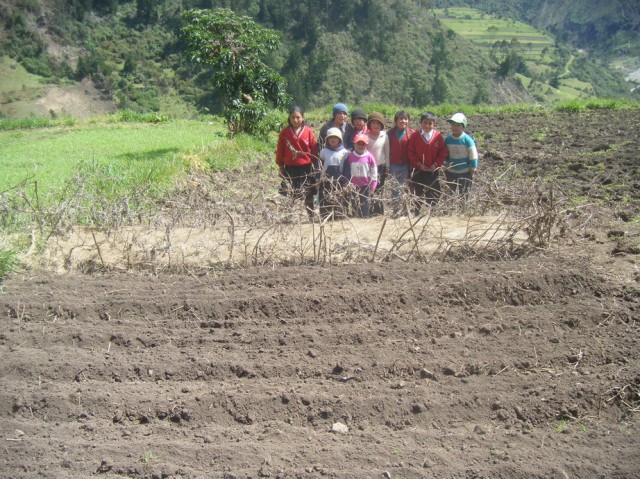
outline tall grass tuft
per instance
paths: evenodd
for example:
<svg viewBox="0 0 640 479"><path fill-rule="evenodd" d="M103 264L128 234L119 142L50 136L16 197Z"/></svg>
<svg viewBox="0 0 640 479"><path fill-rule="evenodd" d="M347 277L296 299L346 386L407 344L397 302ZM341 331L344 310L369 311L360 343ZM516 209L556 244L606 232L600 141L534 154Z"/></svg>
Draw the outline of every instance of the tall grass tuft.
<svg viewBox="0 0 640 479"><path fill-rule="evenodd" d="M275 132L267 138L258 138L245 134L240 134L236 135L231 139L225 139L211 145L204 149L200 154L203 162L213 171L230 170L238 168L243 165L253 163L264 160L266 156L273 156L276 146L277 138Z"/></svg>
<svg viewBox="0 0 640 479"><path fill-rule="evenodd" d="M30 117L22 119L8 119L4 118L0 119L0 130L7 130L30 129L65 126L75 126L76 120L68 115L54 119L43 117Z"/></svg>
<svg viewBox="0 0 640 479"><path fill-rule="evenodd" d="M107 117L107 122L110 123L160 123L169 121L169 118L154 112L150 113L140 113L125 109L124 110L120 110L114 114Z"/></svg>
<svg viewBox="0 0 640 479"><path fill-rule="evenodd" d="M13 272L19 263L15 251L13 250L0 247L0 281L2 281L9 273Z"/></svg>

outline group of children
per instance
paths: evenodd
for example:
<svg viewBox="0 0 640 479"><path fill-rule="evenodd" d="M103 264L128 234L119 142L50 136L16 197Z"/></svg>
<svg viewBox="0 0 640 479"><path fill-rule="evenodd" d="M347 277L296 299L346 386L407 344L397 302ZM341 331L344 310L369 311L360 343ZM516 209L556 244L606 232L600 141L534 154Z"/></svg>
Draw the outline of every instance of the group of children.
<svg viewBox="0 0 640 479"><path fill-rule="evenodd" d="M378 112L372 112L367 116L362 109L354 109L349 123L349 112L346 104L338 103L333 108L332 117L320 130L317 141L314 131L304 123L304 111L296 105L289 111L289 125L280 132L275 159L284 185L305 198L305 205L312 219L314 215L315 201L317 196L321 218L344 216L349 209L358 218L384 213L382 191L387 178L393 178L392 199L397 200L408 186L418 199L412 212L418 216L422 205L433 206L441 196L440 171L444 170L446 182L454 192L466 196L470 190L478 163L478 153L474 140L464 131L468 121L463 113L456 113L447 120L451 126L451 133L444 137L435 127L437 116L429 111L420 116L420 131L409 128L409 114L402 110L394 115L394 126L385 132L384 116ZM398 206L395 213L401 214Z"/></svg>

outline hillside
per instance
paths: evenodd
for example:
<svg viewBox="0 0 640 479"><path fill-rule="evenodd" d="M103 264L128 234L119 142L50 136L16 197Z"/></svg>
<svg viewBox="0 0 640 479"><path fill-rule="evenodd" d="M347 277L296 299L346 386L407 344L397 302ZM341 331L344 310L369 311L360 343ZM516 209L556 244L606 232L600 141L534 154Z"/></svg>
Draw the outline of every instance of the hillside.
<svg viewBox="0 0 640 479"><path fill-rule="evenodd" d="M636 84L640 79L640 3L621 0L577 0L569 2L562 2L546 0L515 0L506 2L497 0L476 0L472 2L464 0L434 0L432 4L441 8L450 7L462 7L471 5L478 10L507 19L517 19L549 33L559 42L588 53L608 65L612 65L629 80L635 80Z"/></svg>
<svg viewBox="0 0 640 479"><path fill-rule="evenodd" d="M557 96L546 96L538 85L550 85L572 58L571 73L578 82L571 85L571 96L591 95L605 97L630 97L629 85L624 83L622 74L608 73L608 66L574 55L569 47L555 49L547 56L554 65L552 71L533 75L518 67L519 49L507 44L491 53L450 28L422 3L408 0L354 0L350 2L326 2L322 6L310 1L242 0L233 3L232 8L281 33L281 48L267 59L268 64L284 75L293 99L309 108L331 104L338 99L354 104L381 102L416 107L442 103L493 104L557 100ZM231 3L221 0L164 1L159 2L110 0L89 2L53 0L6 0L0 4L1 17L0 36L5 62L18 61L39 84L33 88L19 78L17 69L5 71L11 79L0 86L0 114L7 116L26 115L37 111L43 114L77 113L71 104L52 106L45 99L52 85L64 85L70 98L89 102L92 106L85 111L107 111L113 108L127 108L139 111L159 111L172 116L190 116L199 111L215 111L220 107L208 83L209 73L187 62L180 38L181 12L188 8L219 7ZM100 96L88 92L87 81L97 88ZM513 9L522 13L514 0Z"/></svg>

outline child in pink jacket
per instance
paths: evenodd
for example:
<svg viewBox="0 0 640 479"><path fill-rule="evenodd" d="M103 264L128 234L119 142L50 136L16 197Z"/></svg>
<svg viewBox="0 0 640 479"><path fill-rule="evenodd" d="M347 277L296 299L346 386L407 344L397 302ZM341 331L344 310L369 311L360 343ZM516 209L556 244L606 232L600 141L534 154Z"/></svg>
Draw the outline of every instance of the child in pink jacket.
<svg viewBox="0 0 640 479"><path fill-rule="evenodd" d="M344 166L344 175L355 188L356 192L352 200L352 207L356 216L364 218L369 216L369 208L371 195L376 189L378 182L378 170L376 161L373 155L366 150L369 139L367 135L359 134L354 139L354 151L350 152Z"/></svg>

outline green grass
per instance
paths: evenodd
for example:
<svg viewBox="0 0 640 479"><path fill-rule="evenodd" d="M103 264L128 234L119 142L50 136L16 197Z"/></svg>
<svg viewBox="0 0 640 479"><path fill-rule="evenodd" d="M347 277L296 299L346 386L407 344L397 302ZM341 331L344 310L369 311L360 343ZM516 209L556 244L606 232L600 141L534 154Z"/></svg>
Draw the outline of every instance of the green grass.
<svg viewBox="0 0 640 479"><path fill-rule="evenodd" d="M4 146L1 163L4 173L0 179L0 192L6 191L25 181L33 182L37 181L40 192L61 187L82 169L91 164L96 171L112 172L122 177L129 176L144 181L151 180L165 182L184 169L181 157L189 152L218 142L224 134L223 124L200 121L177 121L154 123L110 123L105 120L99 123L94 122L66 126L0 131L0 143Z"/></svg>
<svg viewBox="0 0 640 479"><path fill-rule="evenodd" d="M18 264L16 253L13 249L7 249L0 246L0 282L10 273L15 269Z"/></svg>
<svg viewBox="0 0 640 479"><path fill-rule="evenodd" d="M25 117L36 113L37 109L35 100L39 99L44 93L47 85L47 80L42 77L28 73L22 65L11 59L5 56L0 56L0 117L4 116Z"/></svg>
<svg viewBox="0 0 640 479"><path fill-rule="evenodd" d="M0 95L3 96L15 92L20 92L29 89L39 88L42 87L41 77L28 73L23 66L6 56L0 57L0 77L2 80L0 83Z"/></svg>

